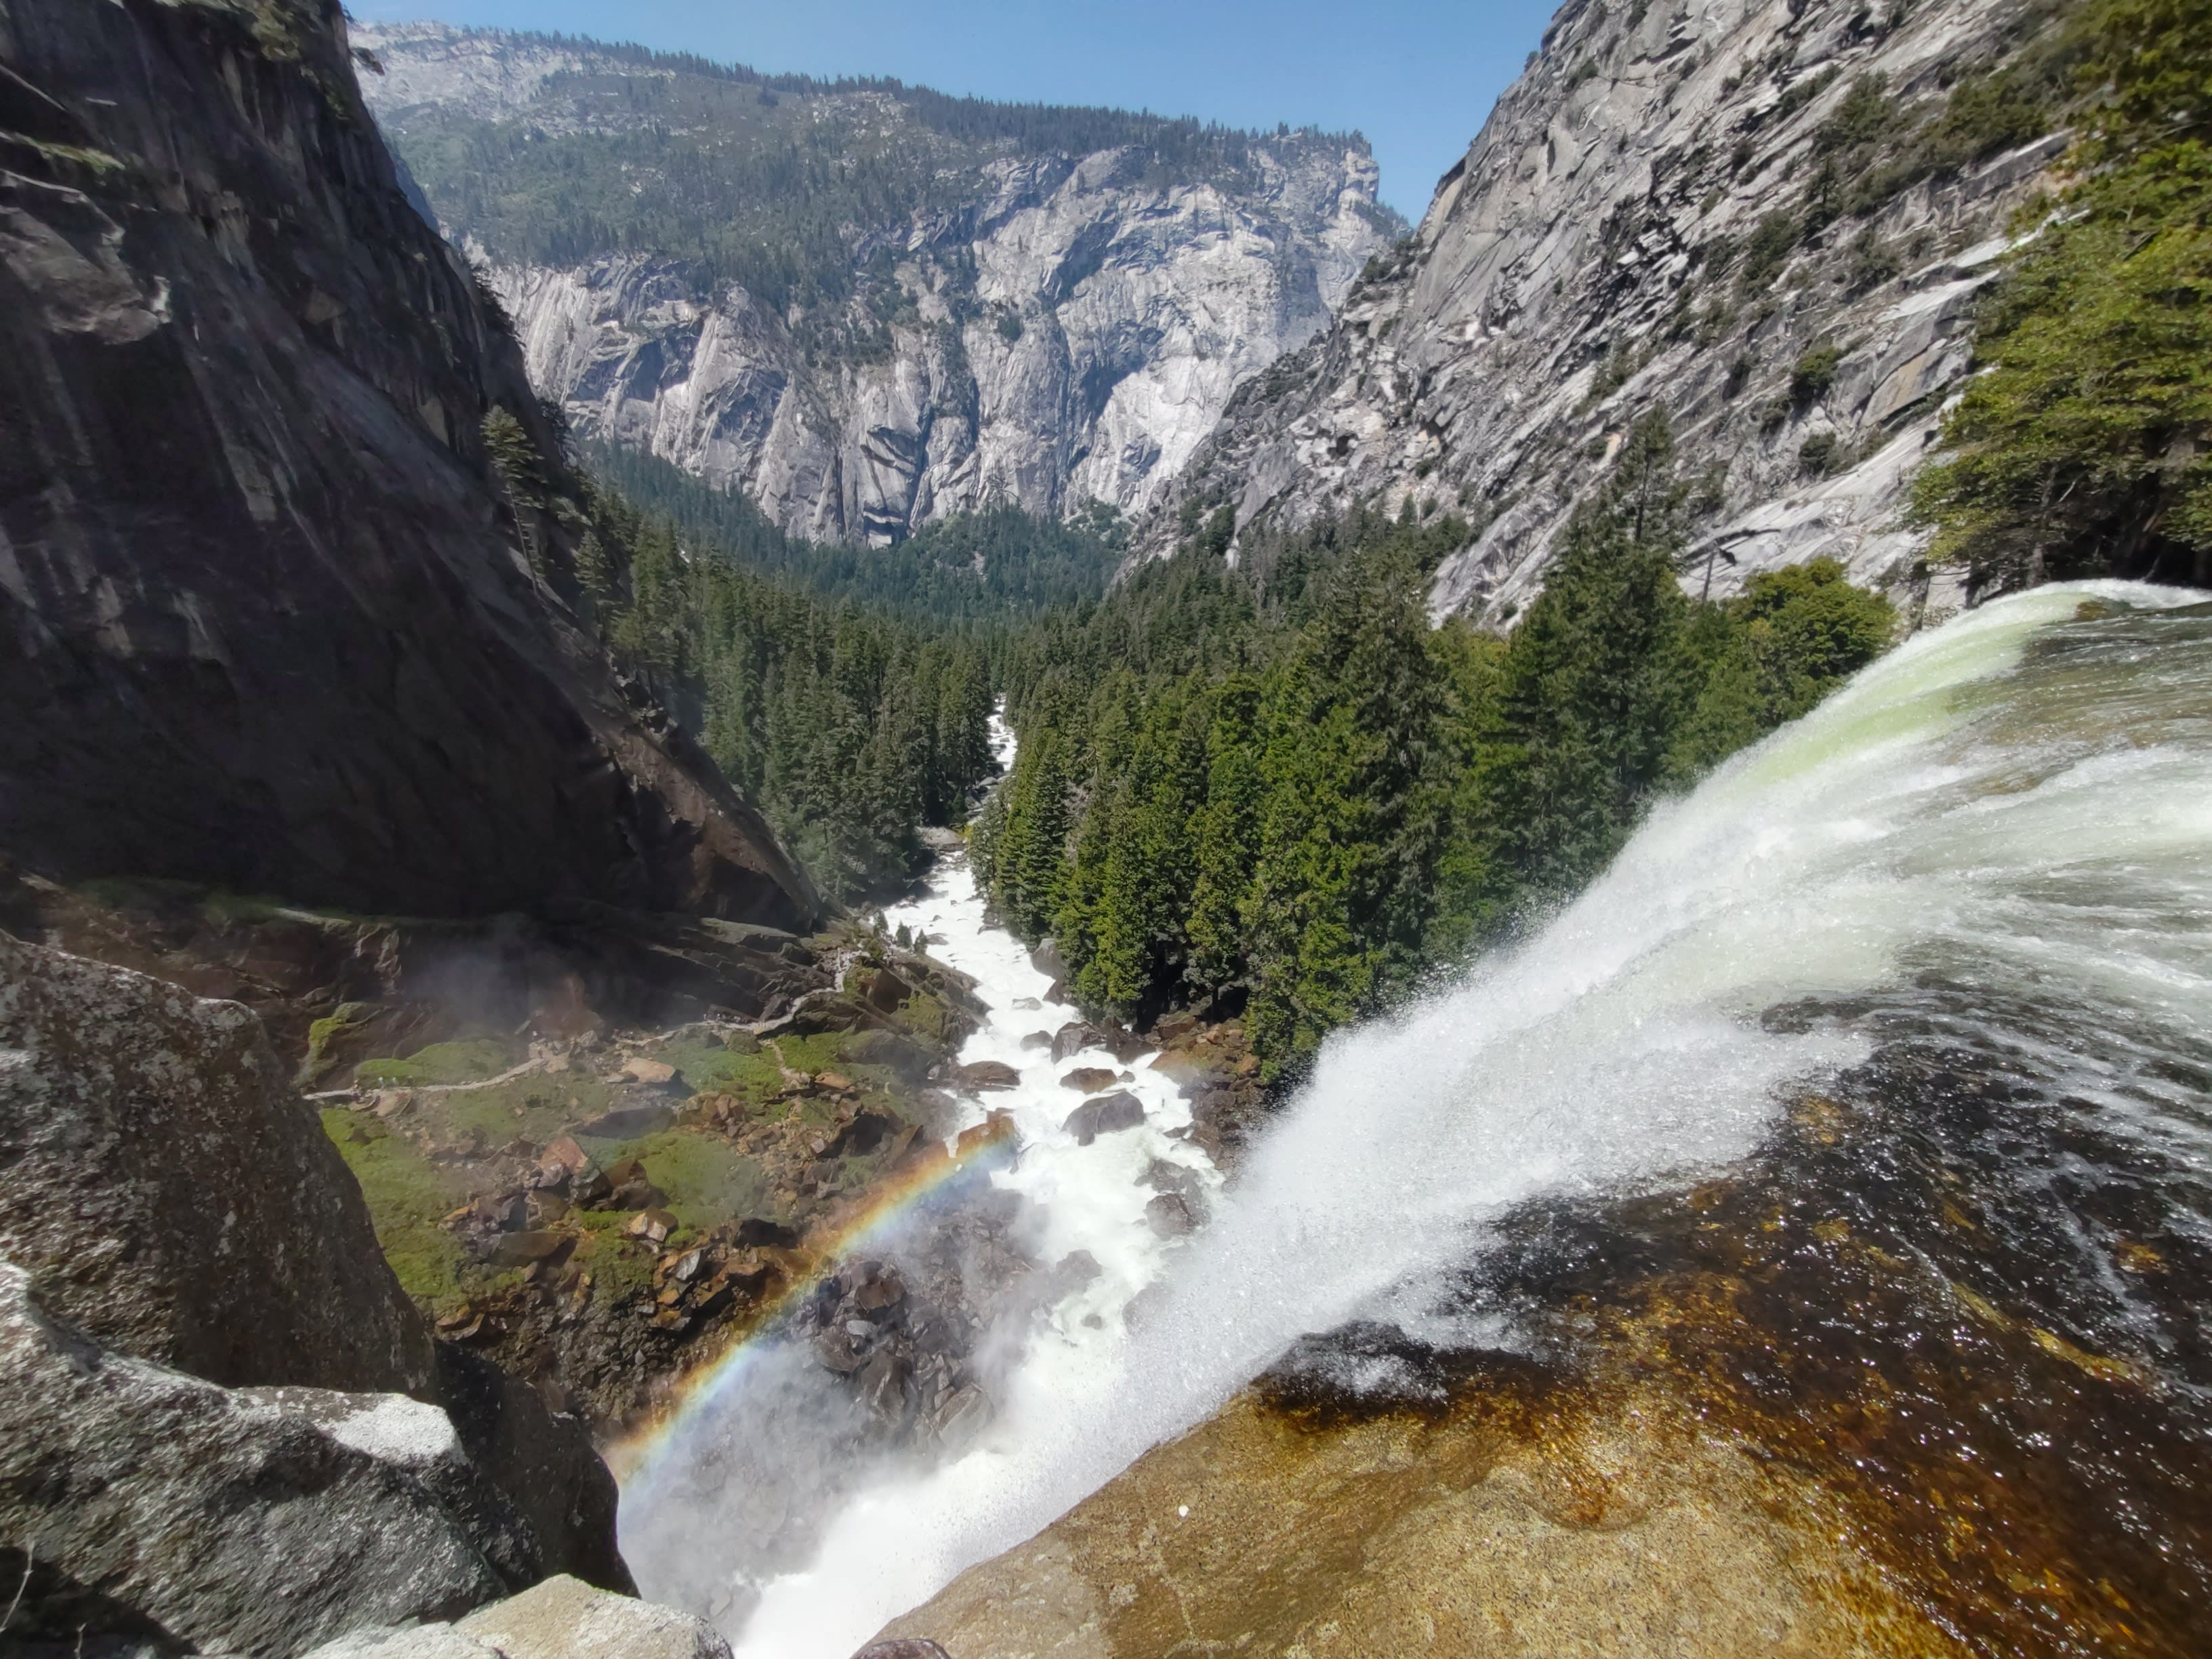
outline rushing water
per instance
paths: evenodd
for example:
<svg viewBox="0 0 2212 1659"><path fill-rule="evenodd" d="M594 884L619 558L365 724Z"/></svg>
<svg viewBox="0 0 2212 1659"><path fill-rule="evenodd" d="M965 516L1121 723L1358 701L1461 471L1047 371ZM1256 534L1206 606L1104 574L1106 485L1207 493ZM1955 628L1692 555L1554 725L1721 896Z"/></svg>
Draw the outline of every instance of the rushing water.
<svg viewBox="0 0 2212 1659"><path fill-rule="evenodd" d="M1307 1334L1380 1317L1437 1349L1510 1341L1515 1299L1542 1295L1545 1271L1513 1229L1534 1205L1625 1204L1713 1171L1774 1164L1790 1101L1814 1088L1884 1103L1891 1128L1836 1170L1790 1167L1789 1180L1823 1180L1887 1227L1869 1193L1916 1155L1946 1214L1983 1207L1949 1260L1899 1232L1936 1287L1993 1329L2021 1329L2075 1382L2152 1389L2157 1404L2098 1440L2095 1501L2177 1511L2158 1471L2205 1469L2203 1409L2212 1387L2202 1323L2212 1158L2212 611L2176 590L2090 583L2007 599L1899 648L1820 708L1656 813L1606 875L1545 928L1397 1018L1340 1036L1195 1239L1164 1248L1142 1227L1138 1170L1148 1155L1196 1156L1164 1135L1181 1109L1158 1091L1145 1144L1060 1145L1048 1085L1017 1099L1031 1152L1002 1179L1035 1199L1055 1249L1088 1248L1109 1270L1014 1358L990 1432L957 1461L871 1472L836 1503L808 1565L770 1580L741 1637L746 1652L836 1658L963 1568L1031 1534L1153 1443L1202 1418ZM911 912L1000 1011L970 1055L1022 1059L1013 999L1037 993L1016 945L988 929L961 869ZM1389 1347L1345 1351L1339 1385L1384 1391L1422 1385ZM2182 1563L2148 1594L2194 1609L2206 1568L2184 1537ZM2173 1542L2151 1513L2145 1560ZM2023 1407L2021 1443L2051 1428ZM632 1554L650 1593L660 1564ZM2156 1260L2148 1291L2125 1264ZM1130 1321L1132 1293L1160 1281Z"/></svg>

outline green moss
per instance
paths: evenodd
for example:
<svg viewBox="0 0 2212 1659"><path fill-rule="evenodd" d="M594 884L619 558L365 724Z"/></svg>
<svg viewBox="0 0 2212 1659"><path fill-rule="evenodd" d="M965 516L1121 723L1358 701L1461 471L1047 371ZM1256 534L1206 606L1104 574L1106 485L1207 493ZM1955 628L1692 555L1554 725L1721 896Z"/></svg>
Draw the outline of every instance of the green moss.
<svg viewBox="0 0 2212 1659"><path fill-rule="evenodd" d="M453 1137L465 1137L471 1130L481 1133L488 1146L501 1144L519 1135L541 1145L579 1122L606 1110L614 1103L614 1091L594 1077L534 1073L486 1088L458 1090L424 1099L416 1109Z"/></svg>
<svg viewBox="0 0 2212 1659"><path fill-rule="evenodd" d="M651 1137L636 1144L631 1154L639 1158L651 1182L665 1194L667 1207L684 1227L704 1230L725 1220L763 1213L769 1187L759 1159L739 1152L718 1136L678 1129Z"/></svg>
<svg viewBox="0 0 2212 1659"><path fill-rule="evenodd" d="M384 1057L363 1060L356 1069L356 1081L366 1086L404 1086L463 1083L498 1074L513 1064L505 1045L490 1039L478 1038L431 1044L404 1058Z"/></svg>
<svg viewBox="0 0 2212 1659"><path fill-rule="evenodd" d="M309 1026L307 1050L299 1073L302 1084L316 1080L325 1067L329 1044L346 1032L368 1024L382 1011L378 1004L362 1002L342 1002L331 1015L313 1021Z"/></svg>
<svg viewBox="0 0 2212 1659"><path fill-rule="evenodd" d="M441 1225L443 1218L469 1196L459 1176L433 1165L413 1146L375 1121L349 1109L332 1109L322 1113L324 1126L359 1183L373 1217L379 1244L408 1294L436 1312L447 1312L477 1285L478 1276L455 1239Z"/></svg>

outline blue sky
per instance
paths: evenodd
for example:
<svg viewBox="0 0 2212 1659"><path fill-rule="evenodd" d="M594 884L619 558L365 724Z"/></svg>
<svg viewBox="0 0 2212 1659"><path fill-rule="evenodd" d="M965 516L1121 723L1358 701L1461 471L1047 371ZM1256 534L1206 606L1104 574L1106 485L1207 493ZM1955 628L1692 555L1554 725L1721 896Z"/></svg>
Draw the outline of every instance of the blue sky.
<svg viewBox="0 0 2212 1659"><path fill-rule="evenodd" d="M1554 0L351 0L356 15L381 21L428 17L459 24L561 31L697 53L771 72L885 75L952 92L1006 100L1118 105L1270 129L1279 122L1364 131L1382 165L1383 199L1418 220L1437 178L1458 158L1541 34Z"/></svg>

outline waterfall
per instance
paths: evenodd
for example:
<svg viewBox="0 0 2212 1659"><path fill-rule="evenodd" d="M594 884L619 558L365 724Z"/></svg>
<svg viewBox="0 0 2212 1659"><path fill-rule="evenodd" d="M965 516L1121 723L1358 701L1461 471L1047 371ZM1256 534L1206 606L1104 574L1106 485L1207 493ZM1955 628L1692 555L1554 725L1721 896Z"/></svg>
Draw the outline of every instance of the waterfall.
<svg viewBox="0 0 2212 1659"><path fill-rule="evenodd" d="M744 1652L842 1659L890 1617L929 1596L964 1567L1032 1534L1152 1445L1202 1419L1302 1336L1357 1317L1384 1319L1439 1345L1510 1341L1496 1313L1455 1297L1448 1277L1484 1249L1486 1231L1514 1206L1543 1196L1626 1194L1692 1179L1747 1158L1772 1129L1787 1097L1863 1060L1871 1040L1846 1016L1764 1020L1769 1011L1813 999L1825 1007L1936 974L2063 1017L2008 1027L2004 1041L2034 1045L2064 1088L2166 1147L2212 1160L2212 1130L2190 1082L2212 1024L2212 611L2196 594L2125 583L2058 586L2001 600L1898 648L1808 716L1732 760L1689 795L1660 805L1601 878L1521 944L1492 952L1398 1015L1332 1039L1298 1097L1260 1142L1203 1232L1164 1254L1158 1287L1103 1340L1034 1343L1008 1374L997 1419L972 1450L931 1469L885 1471L842 1499L808 1566L772 1579L740 1635ZM1369 1358L1339 1380L1348 1389L1394 1384Z"/></svg>

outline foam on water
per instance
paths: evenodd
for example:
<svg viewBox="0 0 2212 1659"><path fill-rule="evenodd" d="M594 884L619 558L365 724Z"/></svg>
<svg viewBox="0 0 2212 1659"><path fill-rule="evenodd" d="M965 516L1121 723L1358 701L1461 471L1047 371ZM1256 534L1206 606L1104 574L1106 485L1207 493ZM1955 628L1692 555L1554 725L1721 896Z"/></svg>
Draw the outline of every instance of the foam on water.
<svg viewBox="0 0 2212 1659"><path fill-rule="evenodd" d="M2202 596L2125 584L2077 584L2005 599L1899 648L1806 719L1731 762L1689 797L1660 808L1600 881L1523 945L1492 954L1402 1016L1338 1036L1197 1237L1168 1247L1145 1229L1137 1174L1150 1156L1198 1157L1164 1134L1186 1111L1162 1086L1144 1083L1152 1127L1077 1150L1055 1122L1073 1099L1031 1067L1012 1103L1033 1152L1004 1177L1042 1207L1053 1250L1087 1248L1107 1270L1022 1353L988 1435L958 1461L865 1484L841 1504L809 1566L770 1580L739 1636L743 1654L837 1659L959 1571L1034 1533L1158 1441L1201 1419L1302 1335L1366 1315L1420 1328L1458 1318L1435 1289L1506 1208L1540 1194L1627 1191L1693 1177L1753 1152L1790 1092L1861 1058L1864 1041L1835 1021L1779 1030L1759 1016L1796 999L1844 997L1929 971L2026 983L2117 1029L2205 1030L2212 1019L2202 926L2174 927L2174 915L2212 915L2212 732L2131 733L2127 700L2155 674L2120 643L2087 667L2021 665L2089 609L2155 613ZM977 976L998 1015L965 1057L1035 1061L1012 1001L1043 988L1015 940L988 928L964 868L902 918L944 938L938 952ZM2118 1039L2108 1052L2073 1056L2081 1088L2154 1104L2157 1082ZM2184 666L2197 679L2152 702L2204 708L2212 652L2193 648ZM2145 1133L2194 1135L2187 1120L2148 1111ZM1125 1330L1129 1297L1158 1281L1141 1317ZM650 1594L657 1564L632 1557Z"/></svg>

